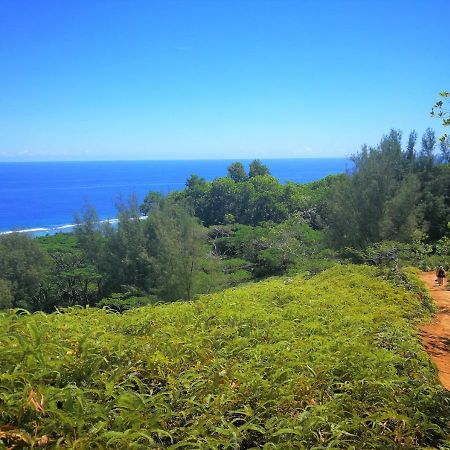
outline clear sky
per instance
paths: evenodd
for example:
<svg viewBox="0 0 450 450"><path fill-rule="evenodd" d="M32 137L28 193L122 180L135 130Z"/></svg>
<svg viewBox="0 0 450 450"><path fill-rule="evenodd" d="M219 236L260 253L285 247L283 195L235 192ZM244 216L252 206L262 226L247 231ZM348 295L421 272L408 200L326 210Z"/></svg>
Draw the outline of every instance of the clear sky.
<svg viewBox="0 0 450 450"><path fill-rule="evenodd" d="M428 117L439 90L450 90L450 0L356 0L352 1L262 0L120 0L0 0L0 161L139 159L196 159L311 157L346 156L358 150L363 143L375 144L391 127L400 128L406 133L415 128L420 133L430 125L441 133L439 122Z"/></svg>

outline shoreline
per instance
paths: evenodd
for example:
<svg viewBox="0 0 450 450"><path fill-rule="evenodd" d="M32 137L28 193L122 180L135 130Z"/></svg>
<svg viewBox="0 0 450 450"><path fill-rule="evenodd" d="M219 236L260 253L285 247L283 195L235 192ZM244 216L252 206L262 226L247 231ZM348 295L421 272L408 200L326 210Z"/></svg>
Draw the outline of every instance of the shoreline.
<svg viewBox="0 0 450 450"><path fill-rule="evenodd" d="M33 237L37 237L58 234L59 232L64 233L63 229L64 230L71 230L65 232L69 233L73 232L77 224L67 224L53 227L38 227L19 230L14 230L0 231L0 236L4 235L15 234L13 233L29 234ZM97 224L109 224L114 225L119 223L119 218L114 218L110 219L104 219L97 222ZM148 216L144 215L139 217L139 220L145 220Z"/></svg>
<svg viewBox="0 0 450 450"><path fill-rule="evenodd" d="M29 234L34 237L57 234L59 232L64 232L64 230L71 230L65 232L72 232L77 225L78 224L64 224L64 225L44 227L40 227L28 228L24 229L12 230L0 231L0 236L12 234L16 233L25 234ZM114 218L112 219L104 219L99 221L98 224L108 223L111 224L115 224L119 222L119 218Z"/></svg>

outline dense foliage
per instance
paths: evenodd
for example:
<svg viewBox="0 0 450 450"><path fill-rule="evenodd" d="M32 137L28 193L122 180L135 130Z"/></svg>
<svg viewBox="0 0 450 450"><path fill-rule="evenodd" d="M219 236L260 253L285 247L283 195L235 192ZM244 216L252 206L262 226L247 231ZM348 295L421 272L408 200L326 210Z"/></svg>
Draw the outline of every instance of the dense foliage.
<svg viewBox="0 0 450 450"><path fill-rule="evenodd" d="M449 397L438 384L435 372L418 340L415 324L429 315L429 302L422 292L408 292L376 276L376 269L362 266L348 266L329 270L308 280L299 277L271 280L201 297L196 301L144 307L118 315L105 310L72 308L48 315L40 313L29 315L14 311L0 313L0 387L0 437L6 447L40 445L76 448L230 448L398 448L439 447L448 434Z"/></svg>
<svg viewBox="0 0 450 450"><path fill-rule="evenodd" d="M192 175L186 182L186 187L183 191L171 193L168 198L176 202L188 203L193 209L195 215L206 226L236 223L247 225L256 226L266 222L279 223L294 215L302 216L313 228L323 228L324 224L322 215L325 204L325 198L329 188L340 178L335 176L329 176L321 180L306 184L299 184L291 182L283 184L269 173L268 168L256 160L250 166L248 176L241 163L233 163L228 169L228 176L216 179L210 182L196 175ZM164 200L158 192L150 192L143 204L141 210L145 215L155 206Z"/></svg>
<svg viewBox="0 0 450 450"><path fill-rule="evenodd" d="M87 206L77 218L78 225L74 234L33 239L15 234L0 237L0 308L20 307L32 310L52 311L59 306L108 304L120 311L141 303L137 300L129 300L151 295L155 300L168 301L193 298L202 293L211 293L243 282L286 273L316 273L334 264L337 260L373 264L384 260L365 256L375 244L391 252L403 263L430 269L437 264L450 265L449 227L450 213L450 151L446 142L440 143L440 154L436 155L437 139L429 128L423 135L420 153L416 151L417 134L412 132L404 149L399 131L392 130L377 147L365 147L353 157L354 170L350 173L333 176L308 184L280 183L259 160L252 162L247 173L243 165L237 161L229 166L227 176L208 181L192 174L183 190L174 192L166 197L157 192L150 192L141 206L133 199L118 204L119 223L115 225L100 225L95 210Z"/></svg>
<svg viewBox="0 0 450 450"><path fill-rule="evenodd" d="M325 247L323 232L319 230L315 230L308 226L303 219L295 216L279 224L267 224L256 226L242 225L238 224L223 226L215 226L210 228L210 235L216 253L223 258L242 260L245 267L250 268L254 277L259 278L287 273L297 273L302 272L315 273L335 263L334 258L334 253Z"/></svg>
<svg viewBox="0 0 450 450"><path fill-rule="evenodd" d="M233 163L228 170L228 177L206 182L193 175L187 182L185 190L173 193L167 198L156 192L150 192L141 206L132 198L127 202L120 201L118 205L119 222L114 225L100 224L94 209L88 205L76 218L77 226L75 233L34 239L18 234L0 236L0 308L19 307L31 310L53 311L56 307L78 305L108 305L120 311L142 304L136 298L150 295L155 299L165 301L193 298L199 294L212 292L247 281L297 270L313 273L330 265L332 254L324 248L321 229L324 225L323 214L327 192L338 177L329 177L320 181L304 185L289 183L284 185L269 175L267 167L258 161L253 161L247 175L241 163Z"/></svg>
<svg viewBox="0 0 450 450"><path fill-rule="evenodd" d="M436 156L436 136L429 128L422 137L421 149L418 154L415 149L417 136L415 132L411 133L406 148L402 148L400 131L392 130L377 147L363 147L362 151L353 157L355 168L352 174L341 177L331 191L328 203L327 223L330 240L337 247L353 247L361 249L373 243L385 240L409 242L427 234L427 238L432 241L442 238L448 230L447 226L450 219L450 169L449 164L450 148L446 142L441 143L440 156Z"/></svg>

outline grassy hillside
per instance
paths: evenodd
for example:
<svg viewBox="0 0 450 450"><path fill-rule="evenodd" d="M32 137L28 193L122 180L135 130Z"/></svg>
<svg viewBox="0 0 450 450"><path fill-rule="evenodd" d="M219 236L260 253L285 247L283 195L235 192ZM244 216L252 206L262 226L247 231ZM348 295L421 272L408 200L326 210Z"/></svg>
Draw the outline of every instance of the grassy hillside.
<svg viewBox="0 0 450 450"><path fill-rule="evenodd" d="M42 445L75 448L220 448L227 449L250 448L416 448L420 446L437 447L448 432L449 398L438 385L435 372L417 338L415 323L426 319L428 312L423 296L398 288L376 276L374 268L349 266L333 268L313 278L274 279L202 297L197 301L145 307L120 315L97 309L69 309L57 314L18 315L11 313L0 313L0 437L6 446Z"/></svg>

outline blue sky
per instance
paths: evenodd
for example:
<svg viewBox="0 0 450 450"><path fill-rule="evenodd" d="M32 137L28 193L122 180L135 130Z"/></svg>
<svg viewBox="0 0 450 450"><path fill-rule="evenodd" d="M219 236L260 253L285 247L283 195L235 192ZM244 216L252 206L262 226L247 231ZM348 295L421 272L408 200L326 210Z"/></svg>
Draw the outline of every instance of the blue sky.
<svg viewBox="0 0 450 450"><path fill-rule="evenodd" d="M441 131L438 121L428 117L438 92L450 88L449 28L450 0L297 1L231 0L196 1L80 0L1 0L0 5L0 161L139 159L194 159L310 157L345 156L357 151L363 143L375 144L391 127L400 128L406 133L415 128L420 133L430 125Z"/></svg>

